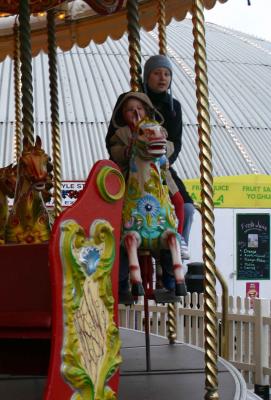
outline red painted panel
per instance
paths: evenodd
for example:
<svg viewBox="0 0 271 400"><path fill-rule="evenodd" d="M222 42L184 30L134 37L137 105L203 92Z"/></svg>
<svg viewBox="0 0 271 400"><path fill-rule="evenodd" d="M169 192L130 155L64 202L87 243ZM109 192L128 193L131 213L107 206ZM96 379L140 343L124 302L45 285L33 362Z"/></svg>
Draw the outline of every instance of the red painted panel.
<svg viewBox="0 0 271 400"><path fill-rule="evenodd" d="M112 284L115 301L114 314L116 324L117 322L118 294L118 284L119 244L121 224L122 200L119 200L113 203L109 203L102 199L96 185L96 178L101 168L107 166L120 170L112 161L104 160L96 163L91 171L84 189L75 204L64 211L55 222L51 238L49 250L51 276L53 299L53 322L52 347L47 388L44 399L49 400L63 400L70 399L73 392L68 385L63 379L60 372L61 358L61 353L63 334L62 295L62 282L63 276L59 250L60 226L65 220L72 219L84 228L87 236L89 232L89 227L94 220L101 218L110 222L114 229L116 244L116 256L112 272ZM117 191L116 186L118 183L113 175L108 175L106 182L106 186L113 195ZM110 380L109 384L114 391L117 392L118 380L117 374Z"/></svg>

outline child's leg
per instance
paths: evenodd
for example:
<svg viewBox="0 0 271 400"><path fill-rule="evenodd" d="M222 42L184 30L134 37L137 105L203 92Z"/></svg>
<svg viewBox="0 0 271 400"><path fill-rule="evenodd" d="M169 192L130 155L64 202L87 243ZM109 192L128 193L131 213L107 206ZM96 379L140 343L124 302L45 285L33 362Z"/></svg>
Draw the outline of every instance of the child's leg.
<svg viewBox="0 0 271 400"><path fill-rule="evenodd" d="M193 216L195 211L195 207L194 207L193 203L185 203L184 206L184 215L185 215L183 227L183 231L182 235L186 243L187 243L188 245L190 232L193 220Z"/></svg>
<svg viewBox="0 0 271 400"><path fill-rule="evenodd" d="M175 212L179 222L178 225L178 233L182 234L184 221L184 202L180 192L176 192L171 198L171 200L175 208Z"/></svg>

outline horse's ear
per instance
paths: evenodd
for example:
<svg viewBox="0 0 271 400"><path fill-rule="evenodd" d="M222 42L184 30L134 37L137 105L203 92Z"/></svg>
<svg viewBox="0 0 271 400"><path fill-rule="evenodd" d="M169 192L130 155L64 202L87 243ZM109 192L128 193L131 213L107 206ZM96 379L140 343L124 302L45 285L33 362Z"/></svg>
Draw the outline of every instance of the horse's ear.
<svg viewBox="0 0 271 400"><path fill-rule="evenodd" d="M29 150L29 146L30 144L29 140L27 136L24 136L23 139L23 151L27 151Z"/></svg>
<svg viewBox="0 0 271 400"><path fill-rule="evenodd" d="M36 141L35 146L40 149L41 149L42 143L40 136L37 135L36 137Z"/></svg>

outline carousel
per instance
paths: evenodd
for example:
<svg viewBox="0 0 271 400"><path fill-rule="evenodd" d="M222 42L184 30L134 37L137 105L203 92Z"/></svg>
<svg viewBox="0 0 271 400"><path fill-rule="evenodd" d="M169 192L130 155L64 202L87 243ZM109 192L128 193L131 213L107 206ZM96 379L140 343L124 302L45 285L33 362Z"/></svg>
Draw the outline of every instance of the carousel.
<svg viewBox="0 0 271 400"><path fill-rule="evenodd" d="M227 287L215 263L212 160L204 22L204 8L213 8L217 0L115 0L55 1L32 0L0 1L0 59L12 58L14 66L15 120L13 164L0 167L1 220L0 233L0 252L2 271L0 298L0 320L1 376L19 376L44 377L37 393L8 396L8 388L4 392L7 399L42 398L49 400L81 399L160 400L169 396L173 399L212 399L235 400L248 398L240 376L227 361ZM181 300L187 293L180 282L174 296L161 300L153 285L153 255L151 242L140 238L141 248L137 243L139 228L129 229L125 239L130 245L142 278L142 291L134 289L131 302L144 293L145 323L145 334L118 328L118 300L119 249L123 233L122 225L123 215L129 215L133 202L127 196L130 181L125 180L118 166L109 160L100 160L92 167L84 189L75 204L63 211L61 201L61 152L56 51L57 47L68 52L74 44L82 48L92 41L102 43L109 37L117 40L127 31L129 45L130 87L133 92L140 92L142 88L140 29L151 30L158 24L159 40L159 54L167 55L166 27L173 18L180 22L188 12L192 14L198 119L198 128L202 203L198 208L202 218L202 241L204 270L205 352L176 342L176 327L175 302ZM34 128L32 69L31 59L41 51L48 52L52 149L45 148L42 137ZM149 299L168 303L168 340L149 334L148 303ZM176 260L176 265L181 265L175 231L174 213L170 207L164 212L169 216L163 238ZM216 278L220 281L224 291L222 335L222 358L218 357L217 345L218 327L216 312ZM150 127L157 137L155 158L150 160L154 164L164 151L164 139L155 125ZM148 140L147 129L143 122L140 126L140 137L135 143L134 155ZM160 207L169 202L165 188L161 186L157 190ZM54 200L54 211L49 213L45 204L52 196ZM14 197L12 208L8 207L8 197ZM157 166L157 181L161 180Z"/></svg>

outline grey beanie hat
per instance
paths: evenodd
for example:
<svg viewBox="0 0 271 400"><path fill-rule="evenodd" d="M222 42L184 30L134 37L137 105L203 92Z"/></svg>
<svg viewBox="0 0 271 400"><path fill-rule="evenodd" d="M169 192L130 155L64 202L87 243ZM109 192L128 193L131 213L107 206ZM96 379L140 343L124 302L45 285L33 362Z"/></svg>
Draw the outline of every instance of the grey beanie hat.
<svg viewBox="0 0 271 400"><path fill-rule="evenodd" d="M171 81L169 87L170 101L170 105L172 112L174 112L173 101L171 85L173 72L172 67L172 65L170 60L167 56L163 55L154 55L149 58L146 62L144 67L143 82L144 89L145 93L148 93L148 88L147 84L150 73L155 69L160 68L165 68L169 70L171 75Z"/></svg>
<svg viewBox="0 0 271 400"><path fill-rule="evenodd" d="M154 55L156 56L151 56L146 62L144 68L144 74L143 78L144 84L147 83L149 75L154 69L159 68L167 68L170 72L172 78L172 65L169 58L163 55Z"/></svg>

